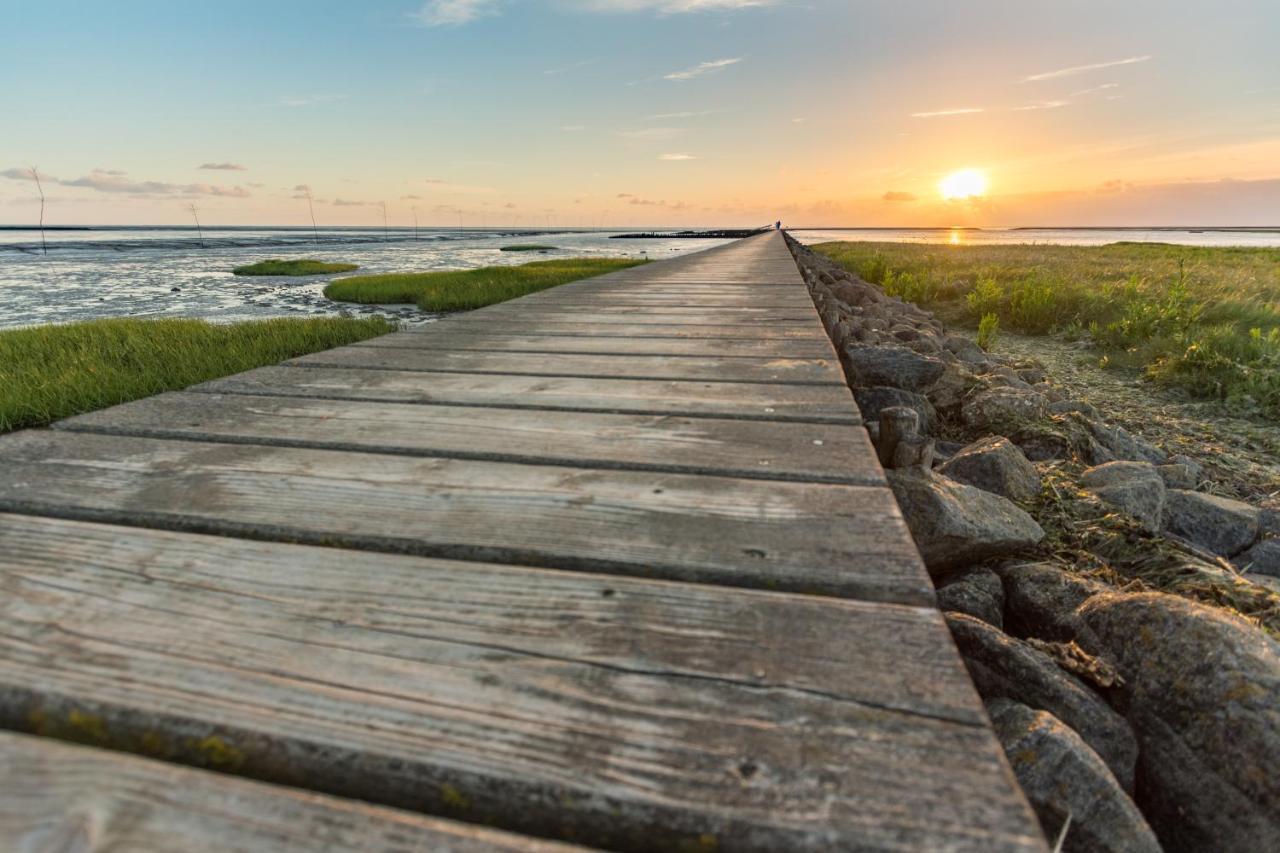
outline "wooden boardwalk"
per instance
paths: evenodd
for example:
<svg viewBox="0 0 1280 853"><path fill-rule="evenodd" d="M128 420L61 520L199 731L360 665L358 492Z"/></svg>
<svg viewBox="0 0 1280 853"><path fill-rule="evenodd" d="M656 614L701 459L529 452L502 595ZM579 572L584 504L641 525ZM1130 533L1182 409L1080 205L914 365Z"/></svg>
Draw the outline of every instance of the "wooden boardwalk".
<svg viewBox="0 0 1280 853"><path fill-rule="evenodd" d="M874 457L832 350L781 235L769 233L692 255L586 280L430 325L0 438L0 747L0 849L108 848L256 850L559 850L561 842L622 850L1044 850L1036 821L1015 783L934 603L932 587Z"/></svg>

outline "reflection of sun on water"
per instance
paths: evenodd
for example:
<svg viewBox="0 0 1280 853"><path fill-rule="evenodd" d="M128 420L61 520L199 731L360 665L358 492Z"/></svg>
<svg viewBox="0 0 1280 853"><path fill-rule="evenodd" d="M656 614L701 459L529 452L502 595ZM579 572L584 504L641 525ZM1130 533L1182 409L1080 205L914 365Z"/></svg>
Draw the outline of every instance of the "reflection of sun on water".
<svg viewBox="0 0 1280 853"><path fill-rule="evenodd" d="M974 169L964 169L955 172L942 179L938 185L939 191L944 200L967 199L984 195L987 189L987 178L984 172Z"/></svg>
<svg viewBox="0 0 1280 853"><path fill-rule="evenodd" d="M961 245L961 235L960 231L956 229L952 229L949 238L949 243L952 245Z"/></svg>

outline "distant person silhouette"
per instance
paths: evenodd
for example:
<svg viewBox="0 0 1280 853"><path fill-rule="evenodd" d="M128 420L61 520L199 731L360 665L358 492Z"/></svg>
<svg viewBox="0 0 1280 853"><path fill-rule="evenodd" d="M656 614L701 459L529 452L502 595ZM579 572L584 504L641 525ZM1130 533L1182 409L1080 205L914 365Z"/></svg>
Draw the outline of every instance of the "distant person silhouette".
<svg viewBox="0 0 1280 853"><path fill-rule="evenodd" d="M775 225L775 230L781 230L781 222L776 220Z"/></svg>

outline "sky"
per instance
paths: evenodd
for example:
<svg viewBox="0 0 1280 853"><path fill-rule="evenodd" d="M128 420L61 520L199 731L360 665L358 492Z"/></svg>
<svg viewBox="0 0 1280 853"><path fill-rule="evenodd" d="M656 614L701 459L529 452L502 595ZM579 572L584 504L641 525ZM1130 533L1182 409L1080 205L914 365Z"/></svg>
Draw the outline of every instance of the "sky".
<svg viewBox="0 0 1280 853"><path fill-rule="evenodd" d="M1015 0L340 0L81 2L0 0L0 224L33 224L40 208L34 165L47 200L45 221L52 224L187 224L194 206L204 225L309 225L308 191L320 225L382 225L384 205L390 225L623 227L763 224L779 218L791 226L1280 225L1280 4L1272 0ZM982 195L943 198L938 184L962 169L986 179Z"/></svg>

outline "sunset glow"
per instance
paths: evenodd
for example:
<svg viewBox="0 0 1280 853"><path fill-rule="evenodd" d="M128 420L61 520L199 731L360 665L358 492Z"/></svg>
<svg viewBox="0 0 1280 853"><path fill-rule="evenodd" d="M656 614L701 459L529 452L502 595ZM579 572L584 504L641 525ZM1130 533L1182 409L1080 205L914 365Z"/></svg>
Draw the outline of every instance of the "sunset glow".
<svg viewBox="0 0 1280 853"><path fill-rule="evenodd" d="M982 171L974 169L965 169L949 174L939 184L939 192L944 200L966 199L980 197L986 194L988 183L986 175Z"/></svg>

